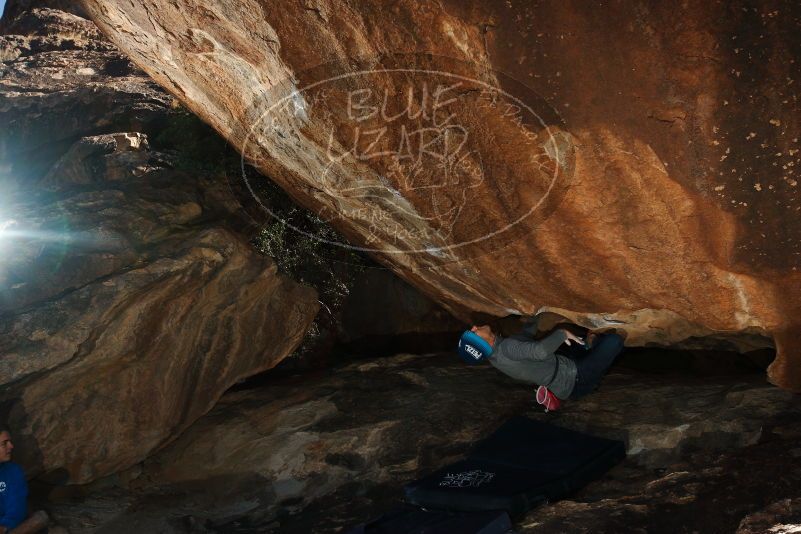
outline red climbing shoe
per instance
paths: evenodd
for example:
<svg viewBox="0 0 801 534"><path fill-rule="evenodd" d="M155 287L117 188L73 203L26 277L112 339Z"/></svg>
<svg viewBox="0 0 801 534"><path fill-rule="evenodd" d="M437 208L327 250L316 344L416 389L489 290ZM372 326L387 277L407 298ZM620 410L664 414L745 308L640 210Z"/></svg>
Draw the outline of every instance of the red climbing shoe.
<svg viewBox="0 0 801 534"><path fill-rule="evenodd" d="M555 411L560 408L561 402L546 386L539 386L536 392L536 400L539 404L544 406L546 413L550 411Z"/></svg>

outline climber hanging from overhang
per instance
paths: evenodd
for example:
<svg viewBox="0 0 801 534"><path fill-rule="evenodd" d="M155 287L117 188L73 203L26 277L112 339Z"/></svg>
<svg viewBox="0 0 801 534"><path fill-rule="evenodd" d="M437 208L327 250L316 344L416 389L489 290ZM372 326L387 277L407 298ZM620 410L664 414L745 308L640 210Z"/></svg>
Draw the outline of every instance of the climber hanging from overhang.
<svg viewBox="0 0 801 534"><path fill-rule="evenodd" d="M474 325L462 334L458 344L458 351L463 360L469 364L477 364L485 360L504 373L517 380L538 385L536 396L538 402L551 411L558 409L562 400L579 398L595 390L608 369L623 349L623 337L615 333L603 334L588 332L584 340L567 328L558 328L542 339L534 339L537 332L537 318L527 323L520 333L504 338L488 325Z"/></svg>

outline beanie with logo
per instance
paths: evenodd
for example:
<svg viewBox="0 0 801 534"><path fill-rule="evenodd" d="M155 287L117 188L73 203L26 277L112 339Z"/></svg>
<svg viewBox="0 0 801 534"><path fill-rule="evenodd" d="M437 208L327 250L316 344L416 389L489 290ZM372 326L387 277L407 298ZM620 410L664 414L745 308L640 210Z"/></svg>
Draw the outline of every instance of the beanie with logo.
<svg viewBox="0 0 801 534"><path fill-rule="evenodd" d="M469 364L477 364L490 356L493 351L492 347L489 343L474 332L468 330L463 333L458 344L457 350L462 360Z"/></svg>

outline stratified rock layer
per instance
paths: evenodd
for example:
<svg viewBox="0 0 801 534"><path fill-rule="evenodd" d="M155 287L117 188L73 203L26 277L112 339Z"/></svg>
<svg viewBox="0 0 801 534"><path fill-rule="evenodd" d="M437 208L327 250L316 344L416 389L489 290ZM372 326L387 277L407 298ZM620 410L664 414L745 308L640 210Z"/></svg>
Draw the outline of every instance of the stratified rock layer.
<svg viewBox="0 0 801 534"><path fill-rule="evenodd" d="M153 151L143 131L105 131L122 125L146 127L174 120L171 99L101 38L89 21L55 10L38 10L22 15L12 27L23 31L25 20L40 20L27 28L48 28L43 42L34 35L0 36L0 50L11 51L2 64L0 106L6 127L0 134L0 218L0 416L13 429L16 460L23 464L29 477L41 475L54 482L83 483L108 475L141 461L208 411L224 391L240 379L273 367L298 346L318 308L316 291L278 274L273 260L256 253L245 237L231 229L244 226L237 218L239 206L223 177L210 173L180 171L180 154Z"/></svg>
<svg viewBox="0 0 801 534"><path fill-rule="evenodd" d="M774 0L753 7L745 4L620 2L611 4L548 2L379 1L291 3L249 0L120 2L83 0L87 11L103 32L149 74L215 128L302 204L315 210L413 284L457 312L480 311L501 315L551 310L590 327L620 326L629 332L628 344L675 343L698 337L737 338L738 334L760 335L779 352L768 374L776 384L800 391L801 234L798 171L801 160L801 134L797 98L801 45L798 3Z"/></svg>
<svg viewBox="0 0 801 534"><path fill-rule="evenodd" d="M0 209L7 203L7 198L18 193L30 192L36 182L80 137L117 132L139 132L152 135L167 125L168 112L175 100L145 76L115 46L103 39L93 22L71 14L51 9L36 9L23 13L11 21L4 17L4 24L10 33L0 36L0 107L4 126L0 132Z"/></svg>
<svg viewBox="0 0 801 534"><path fill-rule="evenodd" d="M3 394L19 446L18 458L28 467L30 475L45 473L57 481L86 482L132 465L169 440L208 409L227 388L240 379L274 366L298 345L317 309L316 292L277 274L274 263L256 254L248 243L215 220L215 186L166 168L146 150L114 152L114 135L81 140L81 150L71 150L66 157L81 153L92 143L101 154L111 145L111 151L86 163L89 167L105 169L104 180L61 189L52 203L33 200L27 211L15 205L19 225L32 234L13 241L17 253L0 271L9 298L3 301L1 382L6 384ZM140 176L131 175L131 154L141 158ZM120 139L138 139L135 134L119 134ZM114 177L120 168L130 175Z"/></svg>

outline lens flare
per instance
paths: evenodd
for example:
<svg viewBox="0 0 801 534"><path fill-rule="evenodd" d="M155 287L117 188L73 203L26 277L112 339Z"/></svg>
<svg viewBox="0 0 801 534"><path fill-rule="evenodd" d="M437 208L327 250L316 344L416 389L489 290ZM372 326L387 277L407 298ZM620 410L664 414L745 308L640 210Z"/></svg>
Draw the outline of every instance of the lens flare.
<svg viewBox="0 0 801 534"><path fill-rule="evenodd" d="M12 219L0 222L0 239L11 233L13 228L17 225L17 221Z"/></svg>

